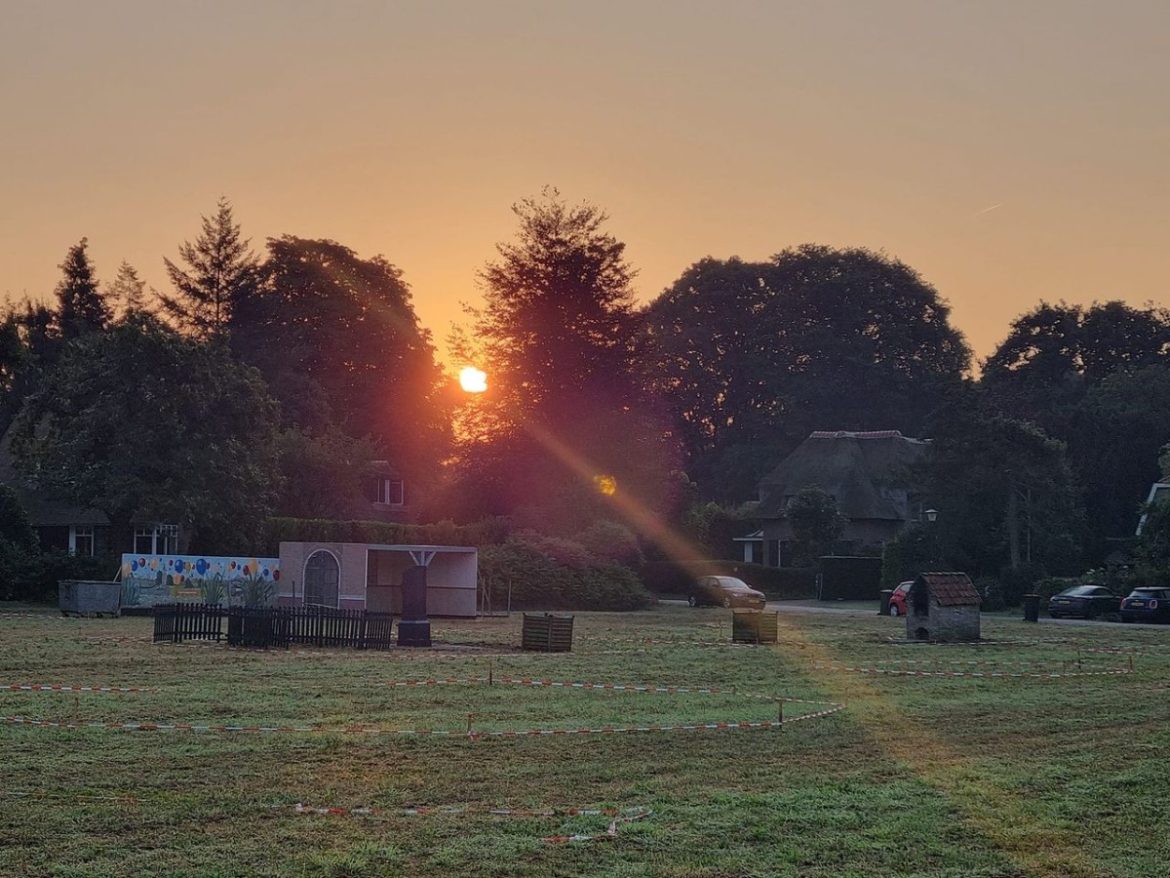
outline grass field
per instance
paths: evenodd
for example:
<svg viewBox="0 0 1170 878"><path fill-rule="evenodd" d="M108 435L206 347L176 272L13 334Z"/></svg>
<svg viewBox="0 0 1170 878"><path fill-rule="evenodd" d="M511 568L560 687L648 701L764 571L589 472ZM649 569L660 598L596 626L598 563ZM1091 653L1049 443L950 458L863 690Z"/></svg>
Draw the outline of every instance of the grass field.
<svg viewBox="0 0 1170 878"><path fill-rule="evenodd" d="M0 876L788 876L1165 876L1170 874L1170 630L1037 626L985 617L983 635L1006 643L981 647L890 644L903 627L896 620L842 615L781 616L784 643L774 647L731 647L727 611L679 608L632 614L577 614L574 652L560 655L518 654L520 618L435 623L435 638L469 648L374 654L302 651L259 653L196 645L151 645L149 619L79 620L43 615L0 614L0 684L151 687L153 692L0 692ZM776 696L846 705L843 711L781 728L495 737L488 733L776 720ZM509 677L714 688L720 692L644 692L523 686L505 682ZM125 730L86 726L90 722L303 727L313 731L246 732ZM788 721L824 708L794 701L783 706ZM469 681L433 686L387 686L428 677ZM16 724L13 717L77 724L73 728ZM546 840L576 834L605 836L597 841ZM403 729L451 732L449 737L402 734Z"/></svg>

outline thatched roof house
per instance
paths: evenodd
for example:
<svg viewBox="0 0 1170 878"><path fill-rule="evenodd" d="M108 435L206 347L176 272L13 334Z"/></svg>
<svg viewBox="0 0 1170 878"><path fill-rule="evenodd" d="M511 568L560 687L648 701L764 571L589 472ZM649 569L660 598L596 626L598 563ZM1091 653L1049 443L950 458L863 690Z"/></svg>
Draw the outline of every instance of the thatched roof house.
<svg viewBox="0 0 1170 878"><path fill-rule="evenodd" d="M838 510L848 521L842 538L858 547L880 545L896 536L908 522L918 520L922 511L911 489L909 474L911 466L920 460L928 447L928 441L904 436L897 430L860 432L844 431L817 431L812 433L768 475L759 484L760 501L757 514L761 521L767 563L777 565L779 556L783 556L783 543L792 540L792 531L786 519L786 510L798 492L807 487L819 487L834 498Z"/></svg>

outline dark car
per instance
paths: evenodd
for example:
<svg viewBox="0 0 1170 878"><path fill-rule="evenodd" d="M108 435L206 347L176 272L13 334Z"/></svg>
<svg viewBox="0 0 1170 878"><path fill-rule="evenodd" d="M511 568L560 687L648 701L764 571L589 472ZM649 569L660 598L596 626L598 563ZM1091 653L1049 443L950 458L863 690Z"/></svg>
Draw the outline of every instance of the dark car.
<svg viewBox="0 0 1170 878"><path fill-rule="evenodd" d="M730 607L747 607L755 609L764 609L766 599L764 594L750 587L740 579L728 576L705 576L698 579L688 600L692 607L701 605Z"/></svg>
<svg viewBox="0 0 1170 878"><path fill-rule="evenodd" d="M1092 584L1085 584L1068 588L1050 598L1048 606L1049 615L1054 618L1067 617L1096 618L1103 615L1117 613L1121 606L1121 599L1106 587Z"/></svg>
<svg viewBox="0 0 1170 878"><path fill-rule="evenodd" d="M1170 622L1170 588L1160 587L1141 587L1133 590L1121 603L1121 617L1123 622Z"/></svg>

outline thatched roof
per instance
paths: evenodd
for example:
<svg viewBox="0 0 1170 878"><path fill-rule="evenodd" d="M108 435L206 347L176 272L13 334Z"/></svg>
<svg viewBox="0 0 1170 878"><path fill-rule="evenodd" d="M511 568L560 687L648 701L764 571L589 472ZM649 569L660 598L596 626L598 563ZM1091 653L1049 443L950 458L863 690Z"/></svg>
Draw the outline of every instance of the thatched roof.
<svg viewBox="0 0 1170 878"><path fill-rule="evenodd" d="M928 572L919 574L911 590L912 592L923 586L927 588L930 595L939 606L980 606L981 597L966 573L956 572Z"/></svg>
<svg viewBox="0 0 1170 878"><path fill-rule="evenodd" d="M868 519L903 521L911 518L908 506L908 472L910 465L918 461L928 446L927 441L903 436L898 430L862 432L814 432L759 483L760 505L757 515L762 518L782 518L790 499L803 488L819 487L834 497L839 512L851 520Z"/></svg>
<svg viewBox="0 0 1170 878"><path fill-rule="evenodd" d="M11 429L0 438L0 484L10 485L16 492L34 527L81 525L106 525L110 522L105 515L97 510L81 508L66 501L54 500L29 489L21 475L17 472L10 449Z"/></svg>

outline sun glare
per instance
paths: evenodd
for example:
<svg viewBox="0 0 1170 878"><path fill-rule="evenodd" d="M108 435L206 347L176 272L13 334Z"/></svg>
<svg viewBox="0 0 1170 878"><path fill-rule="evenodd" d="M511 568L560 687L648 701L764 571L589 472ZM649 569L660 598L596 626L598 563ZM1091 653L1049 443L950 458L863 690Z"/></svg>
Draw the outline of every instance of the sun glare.
<svg viewBox="0 0 1170 878"><path fill-rule="evenodd" d="M487 389L487 376L483 371L472 366L467 366L462 368L459 374L459 382L463 391L470 393L484 393Z"/></svg>

